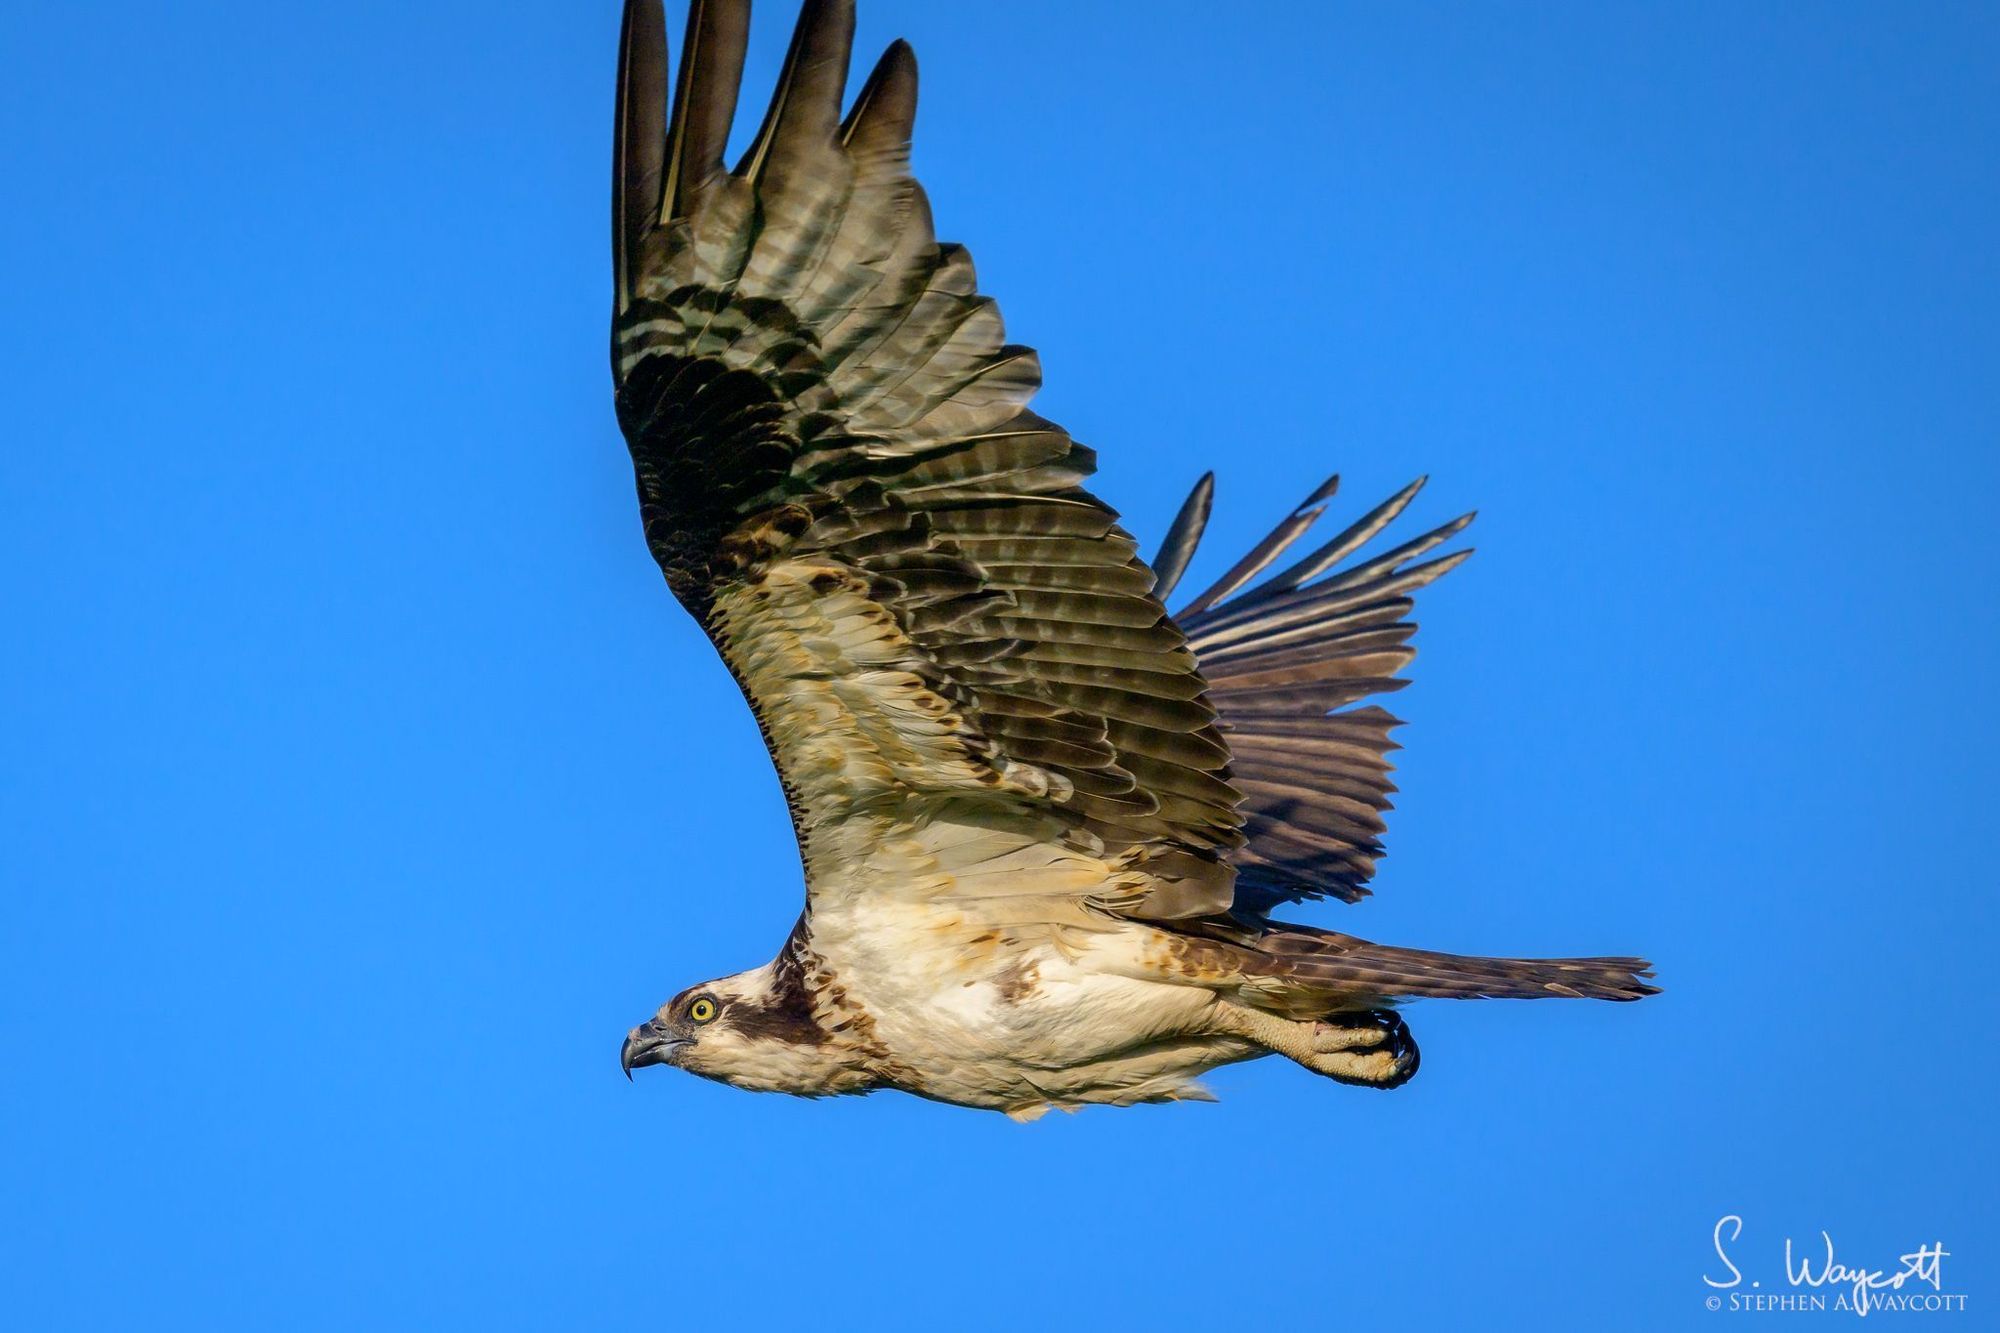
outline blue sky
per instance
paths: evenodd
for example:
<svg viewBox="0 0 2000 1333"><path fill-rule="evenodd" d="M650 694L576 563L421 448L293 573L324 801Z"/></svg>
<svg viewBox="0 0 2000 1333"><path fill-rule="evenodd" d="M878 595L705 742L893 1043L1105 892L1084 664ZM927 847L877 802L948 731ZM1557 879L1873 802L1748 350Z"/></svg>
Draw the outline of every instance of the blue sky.
<svg viewBox="0 0 2000 1333"><path fill-rule="evenodd" d="M1668 990L1645 1005L1414 1005L1424 1072L1396 1094L1341 1089L1274 1061L1218 1072L1219 1105L1090 1112L1027 1126L892 1095L825 1104L757 1097L656 1070L628 1086L615 1065L622 1032L687 983L768 959L798 910L798 869L779 794L745 708L643 552L606 374L608 156L615 4L16 6L0 17L8 170L0 363L13 441L0 455L5 761L0 767L1 1297L20 1328L1024 1327L1693 1327L1703 1319L1716 1218L1744 1216L1738 1263L1773 1287L1787 1235L1874 1265L1943 1240L1946 1287L1995 1299L1992 810L1996 787L1994 541L2000 366L2000 22L1976 5L943 5L863 0L860 46L910 37L925 71L916 160L939 218L1048 368L1041 408L1103 454L1100 490L1150 544L1201 470L1220 471L1210 573L1337 468L1348 515L1428 471L1416 522L1479 507L1478 558L1425 595L1389 858L1369 903L1307 917L1399 943L1494 953L1646 952ZM762 4L745 88L762 100L792 15Z"/></svg>

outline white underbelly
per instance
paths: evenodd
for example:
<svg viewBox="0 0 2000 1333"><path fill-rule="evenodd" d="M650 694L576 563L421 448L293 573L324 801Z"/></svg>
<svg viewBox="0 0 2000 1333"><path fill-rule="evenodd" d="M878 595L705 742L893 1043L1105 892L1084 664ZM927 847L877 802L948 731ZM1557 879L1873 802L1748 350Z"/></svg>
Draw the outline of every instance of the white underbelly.
<svg viewBox="0 0 2000 1333"><path fill-rule="evenodd" d="M938 906L916 909L907 903L881 909L903 919L894 931L842 931L813 939L846 993L870 1017L873 1036L904 1090L963 1104L1007 1108L1099 1101L1147 1100L1172 1094L1208 1068L1254 1053L1254 1047L1207 1032L1214 995L1203 988L1143 977L1138 951L1147 928L1134 923L1104 922L1088 932L1071 929L1035 942L1016 931L1005 944L952 929L952 915ZM898 948L869 947L869 935L894 936ZM939 941L936 950L916 946L927 937Z"/></svg>

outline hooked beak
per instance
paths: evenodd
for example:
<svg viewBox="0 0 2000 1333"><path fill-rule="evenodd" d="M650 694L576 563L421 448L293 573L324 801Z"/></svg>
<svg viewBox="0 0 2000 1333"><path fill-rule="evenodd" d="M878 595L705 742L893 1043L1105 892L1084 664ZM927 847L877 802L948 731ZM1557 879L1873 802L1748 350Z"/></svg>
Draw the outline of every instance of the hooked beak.
<svg viewBox="0 0 2000 1333"><path fill-rule="evenodd" d="M630 1082L634 1068L666 1063L673 1052L687 1043L687 1039L674 1036L655 1019L631 1029L621 1048L621 1067Z"/></svg>

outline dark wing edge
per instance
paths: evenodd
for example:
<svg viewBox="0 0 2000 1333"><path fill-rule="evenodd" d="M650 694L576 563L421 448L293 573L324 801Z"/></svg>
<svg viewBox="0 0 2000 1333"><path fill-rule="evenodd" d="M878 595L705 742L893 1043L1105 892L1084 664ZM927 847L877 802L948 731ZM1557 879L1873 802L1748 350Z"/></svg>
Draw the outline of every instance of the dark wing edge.
<svg viewBox="0 0 2000 1333"><path fill-rule="evenodd" d="M1390 733L1401 721L1378 705L1354 706L1407 685L1397 674L1414 658L1413 594L1469 558L1470 548L1425 559L1473 521L1469 513L1381 554L1344 566L1397 518L1426 482L1420 477L1283 571L1256 580L1323 516L1339 485L1337 475L1318 488L1267 537L1176 615L1206 680L1231 752L1231 778L1243 795L1246 842L1230 854L1238 869L1237 912L1262 915L1281 903L1331 896L1353 903L1368 894L1393 793ZM1170 595L1199 543L1212 493L1211 477L1202 478L1164 544L1159 561L1162 596Z"/></svg>
<svg viewBox="0 0 2000 1333"><path fill-rule="evenodd" d="M1153 593L1154 578L1111 510L1084 489L1094 456L1025 406L1041 382L1034 352L1006 342L996 303L979 292L966 250L934 240L927 201L908 171L917 74L909 46L892 44L843 119L841 107L854 23L852 0L806 0L763 127L733 171L722 160L741 75L749 21L744 0L694 0L669 117L664 24L658 0L632 0L621 43L613 213L616 289L612 351L620 422L632 450L648 544L677 596L704 625L763 723L804 843L816 818L812 777L788 766L755 665L788 652L839 654L853 645L860 602L888 616L867 680L917 688L939 715L920 722L898 713L904 698L863 700L858 744L880 743L880 769L907 786L929 778L908 756L942 729L980 780L1058 811L1073 837L1138 870L1148 887L1118 908L1163 920L1227 910L1233 898L1228 855L1243 837L1227 754L1186 642ZM809 571L823 604L765 615L754 632L724 603L780 568Z"/></svg>

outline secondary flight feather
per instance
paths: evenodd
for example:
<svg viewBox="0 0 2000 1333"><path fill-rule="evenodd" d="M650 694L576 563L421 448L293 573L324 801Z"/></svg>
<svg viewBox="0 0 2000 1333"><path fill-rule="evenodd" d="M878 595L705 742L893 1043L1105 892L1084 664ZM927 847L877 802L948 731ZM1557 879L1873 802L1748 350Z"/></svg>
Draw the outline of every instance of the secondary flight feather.
<svg viewBox="0 0 2000 1333"><path fill-rule="evenodd" d="M848 103L852 0L807 0L760 131L734 167L725 163L750 22L745 0L695 0L672 89L659 0L631 0L621 42L613 157L614 377L648 548L741 687L777 767L801 850L807 893L801 918L769 964L685 989L625 1039L624 1069L666 1063L741 1087L813 1096L891 1089L1030 1118L1049 1109L1199 1097L1201 1071L1274 1051L1341 1082L1393 1088L1415 1073L1418 1051L1394 1005L1417 997L1637 998L1654 992L1639 958L1487 959L1401 949L1272 918L1286 902L1365 896L1388 810L1392 716L1365 700L1395 688L1412 655L1411 595L1470 554L1436 554L1470 515L1373 556L1366 551L1417 493L1415 483L1273 574L1334 499L1330 480L1216 583L1170 615L1164 607L1199 544L1214 486L1203 477L1150 565L1088 485L1094 455L1027 406L1041 379L1035 352L1010 342L964 248L938 242L909 158L918 84L911 48L894 43Z"/></svg>

